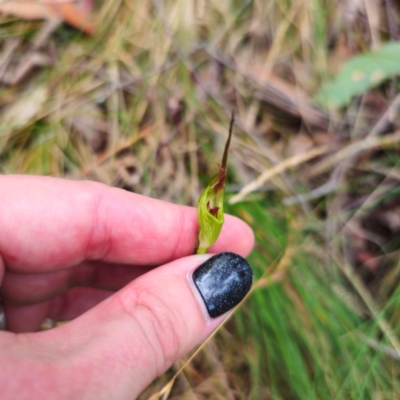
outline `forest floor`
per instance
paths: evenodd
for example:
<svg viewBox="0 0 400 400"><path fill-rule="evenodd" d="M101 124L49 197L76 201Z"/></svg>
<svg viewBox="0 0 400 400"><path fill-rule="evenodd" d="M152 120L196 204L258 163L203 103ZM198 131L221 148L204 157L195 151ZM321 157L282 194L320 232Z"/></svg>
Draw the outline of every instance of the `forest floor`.
<svg viewBox="0 0 400 400"><path fill-rule="evenodd" d="M215 173L227 135L231 110L235 110L236 120L229 158L229 173L226 199L228 212L245 219L255 230L257 245L249 259L256 272L255 284L248 298L191 359L183 359L142 394L142 398L163 398L157 394L184 364L183 371L178 374L168 399L400 399L400 320L399 316L400 238L400 96L399 92L400 54L399 5L392 0L374 1L234 0L163 1L153 0L111 0L98 2L90 14L59 14L47 7L46 20L26 20L28 7L0 17L0 174L20 173L93 180L176 203L195 206L204 184Z"/></svg>

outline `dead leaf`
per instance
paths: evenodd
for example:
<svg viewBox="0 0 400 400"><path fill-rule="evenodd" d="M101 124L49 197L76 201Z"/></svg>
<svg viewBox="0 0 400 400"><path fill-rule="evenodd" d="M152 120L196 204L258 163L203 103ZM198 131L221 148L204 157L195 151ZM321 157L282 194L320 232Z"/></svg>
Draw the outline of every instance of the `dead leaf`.
<svg viewBox="0 0 400 400"><path fill-rule="evenodd" d="M79 29L88 34L93 34L94 28L90 17L93 6L93 0L0 0L0 13L8 15L13 15L20 18L29 20L40 19L59 19L78 29Z"/></svg>
<svg viewBox="0 0 400 400"><path fill-rule="evenodd" d="M0 13L7 15L11 15L16 16L20 18L29 20L33 19L48 19L55 18L56 16L55 12L49 7L47 5L28 0L21 1L17 0L9 1L11 0L4 0L0 2Z"/></svg>
<svg viewBox="0 0 400 400"><path fill-rule="evenodd" d="M64 21L70 25L81 30L86 33L91 35L94 31L94 27L92 22L90 19L90 14L87 14L83 11L89 8L87 5L92 3L93 0L80 0L81 7L74 3L67 3L56 5L52 5L56 10Z"/></svg>

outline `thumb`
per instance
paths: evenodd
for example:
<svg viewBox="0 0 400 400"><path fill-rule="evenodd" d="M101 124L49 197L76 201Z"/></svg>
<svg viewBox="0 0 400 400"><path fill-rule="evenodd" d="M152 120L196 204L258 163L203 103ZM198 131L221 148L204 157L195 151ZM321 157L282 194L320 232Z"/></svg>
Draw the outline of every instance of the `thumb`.
<svg viewBox="0 0 400 400"><path fill-rule="evenodd" d="M81 393L80 398L106 398L131 399L139 394L156 377L164 372L174 362L207 337L224 319L227 312L240 302L251 287L253 276L252 270L246 260L234 253L221 253L210 258L210 255L200 255L183 258L157 268L142 276L79 318L47 334L52 335L51 340L59 340L59 347L73 368L69 369L70 379L74 386L74 393ZM61 371L64 379L68 379L68 368ZM43 337L44 342L50 340Z"/></svg>

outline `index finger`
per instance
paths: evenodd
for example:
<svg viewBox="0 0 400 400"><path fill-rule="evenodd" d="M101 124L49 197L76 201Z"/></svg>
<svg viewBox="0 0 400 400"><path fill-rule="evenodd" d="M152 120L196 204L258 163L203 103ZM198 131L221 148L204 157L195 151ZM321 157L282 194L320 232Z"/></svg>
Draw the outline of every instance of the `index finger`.
<svg viewBox="0 0 400 400"><path fill-rule="evenodd" d="M84 260L100 260L112 263L121 263L137 265L159 265L194 253L198 228L196 208L177 205L139 195L98 183L86 181L72 181L48 177L9 175L0 177L0 253L8 268L21 272L43 272L74 265ZM233 251L243 256L247 255L251 250L254 240L252 231L243 221L231 216L226 216L224 227L216 244L210 249L212 252Z"/></svg>

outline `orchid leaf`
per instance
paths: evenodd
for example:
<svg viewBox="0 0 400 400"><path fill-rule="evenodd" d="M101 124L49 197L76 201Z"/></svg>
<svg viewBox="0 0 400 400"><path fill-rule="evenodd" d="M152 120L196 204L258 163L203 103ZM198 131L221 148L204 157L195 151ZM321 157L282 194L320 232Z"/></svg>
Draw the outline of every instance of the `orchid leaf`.
<svg viewBox="0 0 400 400"><path fill-rule="evenodd" d="M223 204L227 173L227 158L231 139L234 120L234 114L232 113L227 142L226 142L221 165L218 165L219 170L217 174L212 177L208 185L204 190L199 199L197 207L198 219L200 227L198 237L198 246L196 252L198 254L206 253L207 249L215 243L221 231L224 221L224 208Z"/></svg>

